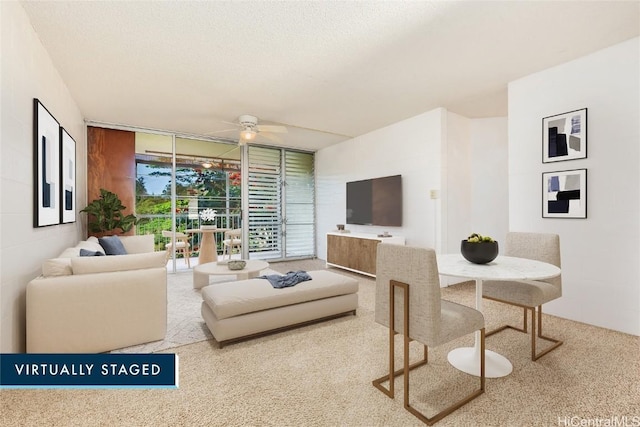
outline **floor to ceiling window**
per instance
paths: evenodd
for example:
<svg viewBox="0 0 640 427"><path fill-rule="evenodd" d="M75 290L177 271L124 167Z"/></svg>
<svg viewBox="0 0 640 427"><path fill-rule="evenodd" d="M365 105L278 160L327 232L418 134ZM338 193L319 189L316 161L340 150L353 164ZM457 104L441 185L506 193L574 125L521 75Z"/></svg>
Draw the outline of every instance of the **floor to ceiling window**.
<svg viewBox="0 0 640 427"><path fill-rule="evenodd" d="M156 250L163 250L171 238L162 233L171 231L173 218L172 206L175 211L175 231L188 234L189 252L176 252L178 269L193 267L184 258L189 255L195 259L198 254L202 236L197 233L189 233L189 230L199 229L204 221L201 213L207 209L214 210L216 214L214 225L221 229L241 228L241 170L240 166L241 148L235 145L187 138L175 138L175 176L173 172L173 137L139 132L136 135L136 214L140 221L137 227L137 234L155 234ZM223 238L222 233L216 233L216 246L220 252ZM175 201L171 200L175 193Z"/></svg>
<svg viewBox="0 0 640 427"><path fill-rule="evenodd" d="M117 193L127 207L127 213L134 213L139 220L135 232L139 234L153 234L155 238L155 249L163 252L174 234L167 235L172 229L188 234L189 254L176 253L173 260L174 267L180 269L197 266L203 222L202 211L209 209L216 211L215 225L219 228L214 232L218 254L222 252L223 229L242 229L242 252L233 256L253 259L278 260L315 257L315 182L313 153L255 145L242 146L232 142L180 137L166 133L131 129L114 129L88 126L87 182L88 196L95 198L101 187Z"/></svg>

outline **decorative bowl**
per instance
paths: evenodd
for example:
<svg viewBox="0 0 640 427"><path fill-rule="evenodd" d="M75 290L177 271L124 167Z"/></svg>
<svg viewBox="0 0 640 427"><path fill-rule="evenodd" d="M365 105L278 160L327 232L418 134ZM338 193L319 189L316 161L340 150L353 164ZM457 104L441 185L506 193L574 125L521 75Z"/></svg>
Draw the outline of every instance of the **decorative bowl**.
<svg viewBox="0 0 640 427"><path fill-rule="evenodd" d="M498 256L499 250L498 243L497 241L489 242L469 242L466 240L461 240L461 253L465 259L476 264L485 264L491 262Z"/></svg>
<svg viewBox="0 0 640 427"><path fill-rule="evenodd" d="M229 270L242 270L246 265L246 261L244 260L232 260L228 261L227 266Z"/></svg>

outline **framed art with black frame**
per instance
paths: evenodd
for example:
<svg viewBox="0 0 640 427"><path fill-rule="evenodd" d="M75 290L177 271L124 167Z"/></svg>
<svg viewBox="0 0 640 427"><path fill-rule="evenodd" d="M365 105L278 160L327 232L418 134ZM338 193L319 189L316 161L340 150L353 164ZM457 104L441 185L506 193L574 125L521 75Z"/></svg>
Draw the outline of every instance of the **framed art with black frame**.
<svg viewBox="0 0 640 427"><path fill-rule="evenodd" d="M542 119L543 137L543 163L555 162L585 158L587 157L587 108L577 110L557 115L546 117Z"/></svg>
<svg viewBox="0 0 640 427"><path fill-rule="evenodd" d="M542 194L542 218L587 218L587 169L578 169L573 170L550 172L546 172L542 174L542 184L543 189Z"/></svg>
<svg viewBox="0 0 640 427"><path fill-rule="evenodd" d="M34 190L34 227L40 227L59 224L61 215L60 204L60 127L59 122L55 119L38 99L34 98Z"/></svg>
<svg viewBox="0 0 640 427"><path fill-rule="evenodd" d="M60 201L60 223L71 223L76 221L75 209L76 205L75 198L76 200L76 142L63 127L60 127L60 133L61 149L60 158Z"/></svg>

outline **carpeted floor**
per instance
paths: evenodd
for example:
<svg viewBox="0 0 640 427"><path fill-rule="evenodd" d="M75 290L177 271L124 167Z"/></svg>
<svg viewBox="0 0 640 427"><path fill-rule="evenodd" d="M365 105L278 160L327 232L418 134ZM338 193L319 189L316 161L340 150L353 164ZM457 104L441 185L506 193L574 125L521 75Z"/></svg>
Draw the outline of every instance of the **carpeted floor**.
<svg viewBox="0 0 640 427"><path fill-rule="evenodd" d="M419 426L423 424L402 408L402 378L396 380L396 399L390 399L374 388L370 382L387 370L387 330L374 322L374 280L352 274L360 280L359 308L356 316L350 316L220 348L211 339L166 350L180 357L180 388L176 390L0 390L0 424L8 426L126 426ZM530 361L528 336L510 331L488 338L487 347L509 357L514 367L512 374L503 378L487 380L486 393L439 422L438 426L532 426L611 425L640 424L640 338L545 315L545 333L566 341L561 347L535 362ZM430 364L413 371L411 377L412 405L430 414L477 386L478 380L451 367L445 357L450 349L473 343L470 336L430 350ZM488 301L484 305L488 330L504 321L519 322L522 310ZM443 298L473 306L473 283L443 288ZM271 264L273 269L283 272L300 269L310 270L324 267L318 260L292 263ZM412 343L412 359L417 360L421 347ZM400 357L401 350L398 344L395 350Z"/></svg>

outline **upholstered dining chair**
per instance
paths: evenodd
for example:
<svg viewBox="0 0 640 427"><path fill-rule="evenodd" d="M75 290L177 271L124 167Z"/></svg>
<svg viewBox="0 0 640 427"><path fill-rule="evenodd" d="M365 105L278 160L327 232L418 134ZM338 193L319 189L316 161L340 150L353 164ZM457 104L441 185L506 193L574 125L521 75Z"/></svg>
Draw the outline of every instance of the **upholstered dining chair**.
<svg viewBox="0 0 640 427"><path fill-rule="evenodd" d="M224 237L223 242L223 250L222 259L227 253L230 259L235 247L239 251L241 251L241 239L242 229L239 228L226 231Z"/></svg>
<svg viewBox="0 0 640 427"><path fill-rule="evenodd" d="M394 398L394 376L404 375L404 408L426 424L431 425L483 393L485 388L484 331L484 318L481 312L469 307L441 299L437 262L434 250L382 243L377 246L375 321L380 324L389 328L389 373L373 381L373 385L389 397ZM478 358L480 366L480 387L469 395L429 418L410 405L409 374L411 370L428 363L428 347L434 347L476 331L480 331L481 351ZM403 359L403 368L394 372L394 340L396 334L402 334L404 343ZM412 339L423 344L423 359L409 365L409 344ZM388 390L381 384L389 380Z"/></svg>
<svg viewBox="0 0 640 427"><path fill-rule="evenodd" d="M190 248L190 244L188 241L189 237L187 234L180 232L175 232L175 241L176 239L175 247L176 253L181 252L183 256L186 261L188 268L190 268L190 254L191 256ZM169 243L165 244L165 248L167 253L167 259L171 258L173 249L173 235L172 231L162 230L162 236L170 239Z"/></svg>
<svg viewBox="0 0 640 427"><path fill-rule="evenodd" d="M528 333L528 311L531 311L532 324L531 329L531 358L533 362L561 345L562 341L542 335L542 305L548 302L558 298L562 295L561 282L561 276L540 281L515 282L507 281L483 281L483 298L493 300L523 308L523 327L519 328L511 325L505 325L487 333L486 337L507 329L513 329L520 332ZM506 237L504 256L524 258L545 262L561 268L560 245L559 236L555 234L519 232L509 232ZM549 341L553 344L541 352L536 354L536 337Z"/></svg>

